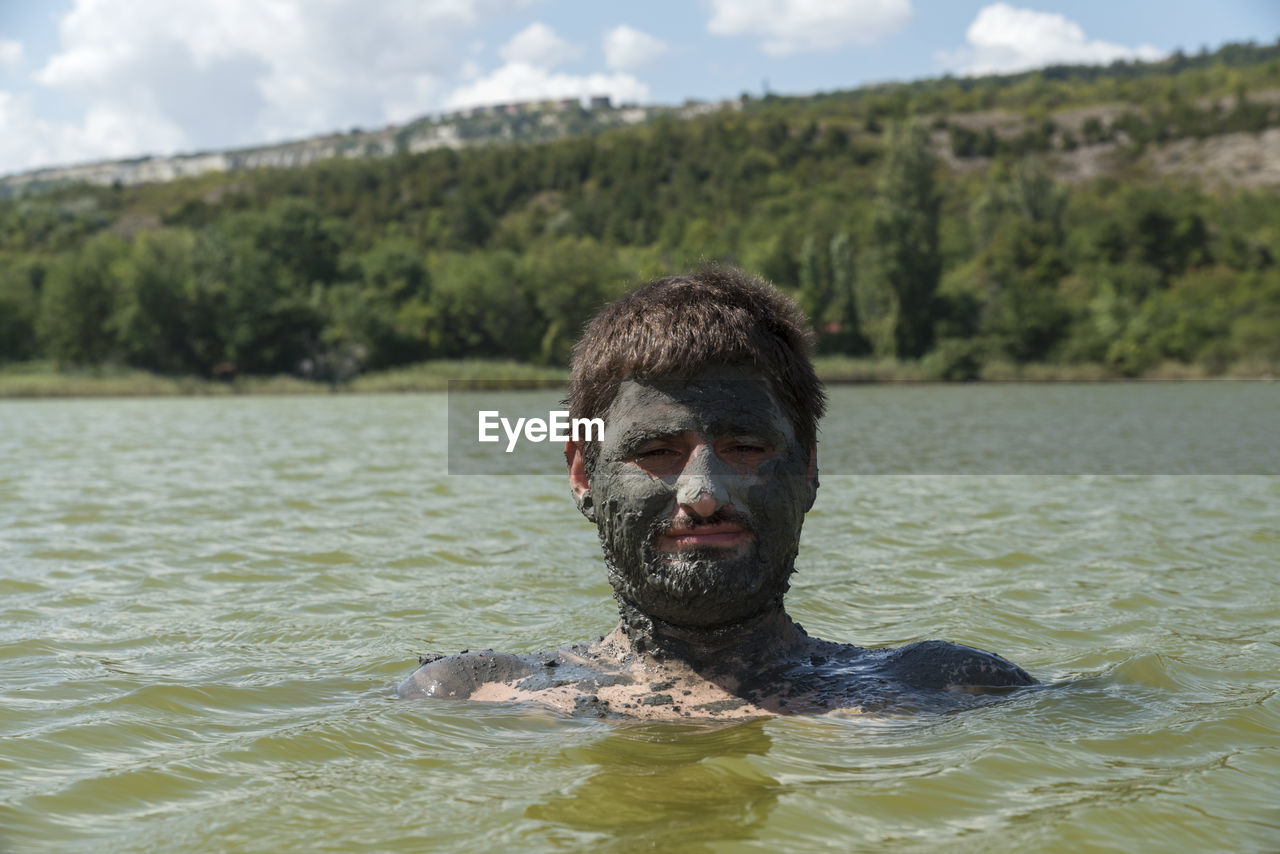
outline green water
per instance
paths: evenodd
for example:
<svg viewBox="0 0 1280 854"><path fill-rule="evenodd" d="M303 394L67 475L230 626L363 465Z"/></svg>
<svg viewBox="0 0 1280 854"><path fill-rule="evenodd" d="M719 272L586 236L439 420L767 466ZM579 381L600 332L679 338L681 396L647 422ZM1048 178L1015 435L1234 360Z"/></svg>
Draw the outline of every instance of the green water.
<svg viewBox="0 0 1280 854"><path fill-rule="evenodd" d="M1280 477L1140 475L826 476L806 529L789 607L811 634L875 647L939 637L1001 652L1047 683L998 705L942 716L765 719L727 726L568 719L533 708L393 700L390 690L424 652L488 647L527 652L606 632L613 612L592 529L577 515L561 477L446 476L444 396L0 402L0 851L567 851L939 851L1278 851L1280 842ZM1184 399L1221 417L1242 407L1277 413L1277 386L1132 386L974 389L1051 425L1108 394L1159 411ZM857 452L856 418L897 407L917 424L954 423L956 406L987 405L954 389L835 389L822 452L835 458ZM1017 453L1007 439L967 430L995 458ZM1217 445L1257 448L1257 435L1224 429Z"/></svg>

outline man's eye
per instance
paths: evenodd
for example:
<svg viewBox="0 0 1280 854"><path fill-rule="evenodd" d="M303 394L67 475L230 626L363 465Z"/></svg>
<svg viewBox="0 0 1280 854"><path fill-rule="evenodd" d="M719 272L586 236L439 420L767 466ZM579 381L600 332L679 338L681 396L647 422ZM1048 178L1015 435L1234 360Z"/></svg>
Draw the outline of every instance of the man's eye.
<svg viewBox="0 0 1280 854"><path fill-rule="evenodd" d="M720 452L723 455L737 458L758 456L770 453L772 449L767 443L744 440L728 443L723 446Z"/></svg>
<svg viewBox="0 0 1280 854"><path fill-rule="evenodd" d="M634 455L634 459L649 459L656 458L677 453L670 448L661 447L643 450Z"/></svg>

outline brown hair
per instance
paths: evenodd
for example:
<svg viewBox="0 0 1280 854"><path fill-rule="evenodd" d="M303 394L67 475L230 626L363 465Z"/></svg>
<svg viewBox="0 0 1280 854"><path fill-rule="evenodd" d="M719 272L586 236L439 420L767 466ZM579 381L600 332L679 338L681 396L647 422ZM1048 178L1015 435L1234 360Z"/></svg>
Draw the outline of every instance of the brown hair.
<svg viewBox="0 0 1280 854"><path fill-rule="evenodd" d="M573 350L568 404L571 418L603 418L624 379L691 376L710 366L739 365L759 371L768 382L783 408L806 455L816 441L817 423L825 410L826 396L812 366L813 334L805 317L792 300L764 280L732 267L707 265L686 276L664 278L645 283L602 308L589 323ZM595 447L587 447L588 464L594 464Z"/></svg>

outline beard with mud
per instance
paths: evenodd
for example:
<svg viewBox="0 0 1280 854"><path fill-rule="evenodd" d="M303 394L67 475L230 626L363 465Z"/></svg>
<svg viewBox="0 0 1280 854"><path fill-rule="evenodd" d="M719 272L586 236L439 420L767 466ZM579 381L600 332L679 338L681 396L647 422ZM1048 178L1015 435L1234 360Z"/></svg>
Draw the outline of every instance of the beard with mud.
<svg viewBox="0 0 1280 854"><path fill-rule="evenodd" d="M590 488L579 493L582 509L597 525L609 574L626 625L640 616L674 626L701 630L732 626L780 606L795 562L803 516L812 505L817 483L809 465L809 454L796 440L793 428L767 383L747 369L732 366L705 370L690 379L623 381L606 415L607 434L594 459L582 463ZM732 546L707 545L671 551L660 547L668 529L724 523L738 526L749 535ZM706 493L716 496L716 511L704 517L693 514L691 505ZM732 446L738 443L777 451L739 462Z"/></svg>
<svg viewBox="0 0 1280 854"><path fill-rule="evenodd" d="M726 508L695 522L694 526L733 523L750 533L750 540L743 546L730 551L713 546L672 552L660 551L657 544L673 523L668 514L620 513L612 500L601 515L600 536L611 585L624 611L629 606L644 615L675 626L709 629L740 622L770 609L781 608L798 551L799 519L790 536L762 536L750 515Z"/></svg>

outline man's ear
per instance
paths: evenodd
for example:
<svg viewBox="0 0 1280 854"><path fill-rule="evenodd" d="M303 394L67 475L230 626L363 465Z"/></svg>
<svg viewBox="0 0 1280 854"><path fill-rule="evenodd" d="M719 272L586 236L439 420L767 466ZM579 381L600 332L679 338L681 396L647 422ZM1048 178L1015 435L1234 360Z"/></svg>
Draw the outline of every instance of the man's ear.
<svg viewBox="0 0 1280 854"><path fill-rule="evenodd" d="M594 506L591 494L589 479L586 472L585 456L581 443L570 440L565 443L565 454L568 470L570 485L580 512L593 524L596 520Z"/></svg>
<svg viewBox="0 0 1280 854"><path fill-rule="evenodd" d="M809 487L809 496L806 509L806 512L811 509L816 499L816 492L819 486L819 482L817 460L817 448L816 442L810 446L809 460L806 475Z"/></svg>

